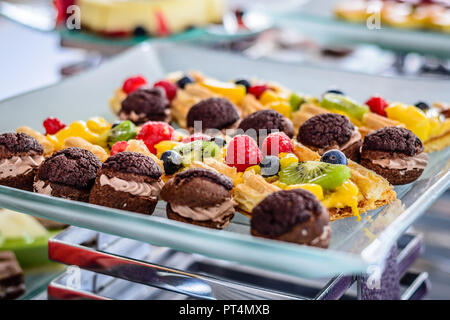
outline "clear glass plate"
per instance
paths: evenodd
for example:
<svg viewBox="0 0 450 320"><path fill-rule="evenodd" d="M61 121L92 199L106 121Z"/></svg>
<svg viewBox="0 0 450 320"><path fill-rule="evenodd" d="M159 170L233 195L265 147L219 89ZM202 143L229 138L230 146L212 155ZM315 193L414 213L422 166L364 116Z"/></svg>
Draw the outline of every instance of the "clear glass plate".
<svg viewBox="0 0 450 320"><path fill-rule="evenodd" d="M431 30L419 30L395 28L381 24L381 29L370 29L363 23L353 23L338 19L334 16L333 9L335 4L346 0L312 0L295 10L286 13L272 14L274 21L283 26L292 27L301 31L306 35L313 36L326 43L338 43L343 41L357 43L372 43L380 45L390 49L402 51L410 50L418 52L429 53L448 57L450 53L450 34Z"/></svg>
<svg viewBox="0 0 450 320"><path fill-rule="evenodd" d="M400 200L381 210L372 211L362 216L360 221L350 218L331 223L332 233L330 248L326 250L252 237L249 232L249 219L237 213L228 229L222 231L212 230L166 219L164 202L160 202L153 216L148 216L50 197L0 186L0 206L81 227L147 242L155 245L171 247L178 250L195 253L265 269L303 277L322 277L345 273L367 272L369 266L380 264L389 249L395 241L450 184L449 162L450 148L431 155L430 163L422 177L416 183L396 188ZM167 43L145 44L134 48L91 71L68 79L58 84L0 102L0 131L14 131L18 126L27 125L39 130L43 119L49 116L57 116L66 122L96 116L103 116L113 120L113 115L109 112L108 99L125 78L134 74L142 74L152 81L156 81L169 72L180 70L186 71L195 69L223 80L227 80L247 75L280 82L296 90L318 95L335 83L355 98L362 100L377 92L390 99L408 102L441 100L450 102L450 83L442 81L413 79L396 79L320 69L304 66L291 66L274 62L254 61L232 54Z"/></svg>

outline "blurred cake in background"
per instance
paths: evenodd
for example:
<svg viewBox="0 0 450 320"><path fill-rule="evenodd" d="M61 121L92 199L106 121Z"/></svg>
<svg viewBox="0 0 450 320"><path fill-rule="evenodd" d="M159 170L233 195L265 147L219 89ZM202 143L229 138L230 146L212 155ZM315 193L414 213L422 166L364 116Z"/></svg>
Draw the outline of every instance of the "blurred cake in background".
<svg viewBox="0 0 450 320"><path fill-rule="evenodd" d="M58 22L62 25L70 15L71 10L67 10L68 6L75 5L79 6L81 15L81 28L87 30L106 36L119 37L123 37L136 35L140 36L144 35L153 36L166 36L175 33L181 32L192 27L204 26L208 24L221 22L225 7L225 0L53 0L58 11Z"/></svg>

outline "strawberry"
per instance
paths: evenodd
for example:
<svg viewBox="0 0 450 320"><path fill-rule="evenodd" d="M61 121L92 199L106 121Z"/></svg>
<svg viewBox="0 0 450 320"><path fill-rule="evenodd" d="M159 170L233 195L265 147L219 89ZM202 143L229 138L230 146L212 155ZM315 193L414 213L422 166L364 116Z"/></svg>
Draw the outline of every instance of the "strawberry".
<svg viewBox="0 0 450 320"><path fill-rule="evenodd" d="M140 76L135 76L129 78L124 81L122 88L125 93L129 94L135 91L144 85L147 84L147 80L144 77Z"/></svg>
<svg viewBox="0 0 450 320"><path fill-rule="evenodd" d="M46 130L46 134L50 134L51 135L55 134L62 129L66 127L67 126L58 119L58 118L53 117L48 117L48 118L44 120L43 125Z"/></svg>
<svg viewBox="0 0 450 320"><path fill-rule="evenodd" d="M165 140L172 140L174 134L174 130L169 124L165 122L153 121L149 121L143 125L138 135L137 134L137 139L143 140L148 148L152 153L156 154L157 152L154 146L158 143Z"/></svg>
<svg viewBox="0 0 450 320"><path fill-rule="evenodd" d="M257 165L260 161L262 157L262 154L255 140L249 136L245 135L237 135L232 139L228 145L227 149L225 162L230 166L236 167L238 172L243 172L247 168L254 165Z"/></svg>
<svg viewBox="0 0 450 320"><path fill-rule="evenodd" d="M110 155L112 156L120 152L121 152L125 151L128 146L128 142L126 141L117 141L111 148L111 150Z"/></svg>
<svg viewBox="0 0 450 320"><path fill-rule="evenodd" d="M262 151L264 155L271 155L278 156L279 153L289 153L293 152L293 145L291 139L283 132L276 132L268 135L264 140L262 146Z"/></svg>
<svg viewBox="0 0 450 320"><path fill-rule="evenodd" d="M262 94L267 90L270 88L265 84L261 84L263 85L254 85L249 87L248 89L248 93L253 94L258 100Z"/></svg>
<svg viewBox="0 0 450 320"><path fill-rule="evenodd" d="M382 97L378 96L374 96L367 100L365 104L369 107L371 111L380 115L386 117L386 114L385 109L388 105L388 103Z"/></svg>
<svg viewBox="0 0 450 320"><path fill-rule="evenodd" d="M156 82L154 85L154 87L159 87L163 88L166 94L167 98L171 101L174 99L177 93L177 86L173 83L167 80L163 80Z"/></svg>

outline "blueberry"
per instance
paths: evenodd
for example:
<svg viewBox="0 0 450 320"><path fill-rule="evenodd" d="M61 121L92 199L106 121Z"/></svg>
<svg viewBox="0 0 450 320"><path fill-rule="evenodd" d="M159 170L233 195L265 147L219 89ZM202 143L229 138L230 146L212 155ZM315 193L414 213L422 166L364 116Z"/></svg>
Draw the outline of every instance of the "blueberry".
<svg viewBox="0 0 450 320"><path fill-rule="evenodd" d="M226 140L221 137L213 137L212 140L214 143L220 147L224 147L226 144Z"/></svg>
<svg viewBox="0 0 450 320"><path fill-rule="evenodd" d="M263 158L263 159L259 164L259 165L261 169L261 175L264 177L270 177L275 175L279 172L280 168L280 162L278 157L276 156L267 156Z"/></svg>
<svg viewBox="0 0 450 320"><path fill-rule="evenodd" d="M428 110L430 108L428 104L424 102L420 101L421 102L417 102L415 105L415 106L424 111Z"/></svg>
<svg viewBox="0 0 450 320"><path fill-rule="evenodd" d="M345 154L338 150L333 149L326 152L322 155L321 160L323 162L333 164L340 164L347 165L347 159L345 155Z"/></svg>
<svg viewBox="0 0 450 320"><path fill-rule="evenodd" d="M165 173L169 175L173 174L179 170L181 168L182 164L182 157L178 152L171 150L170 150L163 152L161 155L160 160L163 161L164 169Z"/></svg>
<svg viewBox="0 0 450 320"><path fill-rule="evenodd" d="M147 36L148 34L147 30L143 27L142 26L138 26L134 29L133 34L136 36Z"/></svg>
<svg viewBox="0 0 450 320"><path fill-rule="evenodd" d="M248 91L248 90L251 85L251 84L248 80L244 79L237 79L239 80L235 80L235 84L241 85L245 86L246 90L247 93Z"/></svg>
<svg viewBox="0 0 450 320"><path fill-rule="evenodd" d="M184 89L187 84L192 83L195 81L189 76L185 75L176 82L177 86L180 88Z"/></svg>
<svg viewBox="0 0 450 320"><path fill-rule="evenodd" d="M345 95L343 91L336 89L331 89L327 90L324 94L331 93L341 95Z"/></svg>

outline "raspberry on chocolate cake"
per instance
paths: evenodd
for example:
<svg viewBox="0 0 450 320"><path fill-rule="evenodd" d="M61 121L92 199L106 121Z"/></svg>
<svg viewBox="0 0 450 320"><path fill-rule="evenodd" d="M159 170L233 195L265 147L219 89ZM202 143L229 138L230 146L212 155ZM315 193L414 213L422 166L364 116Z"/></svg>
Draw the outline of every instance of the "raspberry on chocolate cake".
<svg viewBox="0 0 450 320"><path fill-rule="evenodd" d="M323 113L315 116L307 120L299 129L297 140L304 145L322 155L327 151L333 149L337 149L343 152L346 156L348 158L359 163L360 155L360 148L362 144L361 135L358 130L350 121L347 116L333 113Z"/></svg>
<svg viewBox="0 0 450 320"><path fill-rule="evenodd" d="M365 138L361 150L361 164L367 168L374 171L388 180L391 184L398 185L406 184L418 179L424 170L428 163L428 157L424 152L424 148L422 142L414 133L407 129L398 127L386 127L368 134Z"/></svg>
<svg viewBox="0 0 450 320"><path fill-rule="evenodd" d="M42 146L35 138L23 133L5 133L0 135L0 185L21 189L28 191L33 191L33 183L35 174L37 169L44 160L43 153L44 151Z"/></svg>
<svg viewBox="0 0 450 320"><path fill-rule="evenodd" d="M165 184L161 192L161 198L167 202L166 210L168 218L175 220L200 226L218 229L222 229L226 227L234 215L236 205L232 198L231 191L233 187L233 182L227 177L215 171L201 168L193 168L180 172Z"/></svg>
<svg viewBox="0 0 450 320"><path fill-rule="evenodd" d="M120 152L110 157L104 162L102 167L99 171L89 198L90 203L118 209L151 215L155 209L163 183L161 179L162 171L159 165L151 158L140 153L134 152Z"/></svg>
<svg viewBox="0 0 450 320"><path fill-rule="evenodd" d="M329 223L329 213L316 197L309 191L302 189L292 189L279 191L271 194L262 201L252 210L251 227L251 234L255 236L306 245L324 248L328 247L331 234Z"/></svg>
<svg viewBox="0 0 450 320"><path fill-rule="evenodd" d="M242 120L238 128L244 131L242 134L249 135L256 140L260 146L263 141L270 133L275 132L284 132L291 139L294 135L294 128L291 120L285 117L280 113L274 110L270 109L263 110L257 111L249 115Z"/></svg>
<svg viewBox="0 0 450 320"><path fill-rule="evenodd" d="M145 87L137 90L131 93L123 100L119 114L120 120L129 120L137 124L142 124L148 121L162 121L169 122L171 117L170 118L169 100L167 99L165 91L160 87L151 88Z"/></svg>
<svg viewBox="0 0 450 320"><path fill-rule="evenodd" d="M101 161L91 152L84 149L74 147L61 150L55 153L44 161L36 173L34 185L34 191L41 194L64 198L77 201L88 202L90 190L95 180L97 172L101 167Z"/></svg>
<svg viewBox="0 0 450 320"><path fill-rule="evenodd" d="M209 98L199 102L191 107L187 115L187 127L192 132L195 126L195 122L200 121L202 130L212 129L223 130L235 128L237 121L241 118L237 107L228 100L223 98Z"/></svg>

